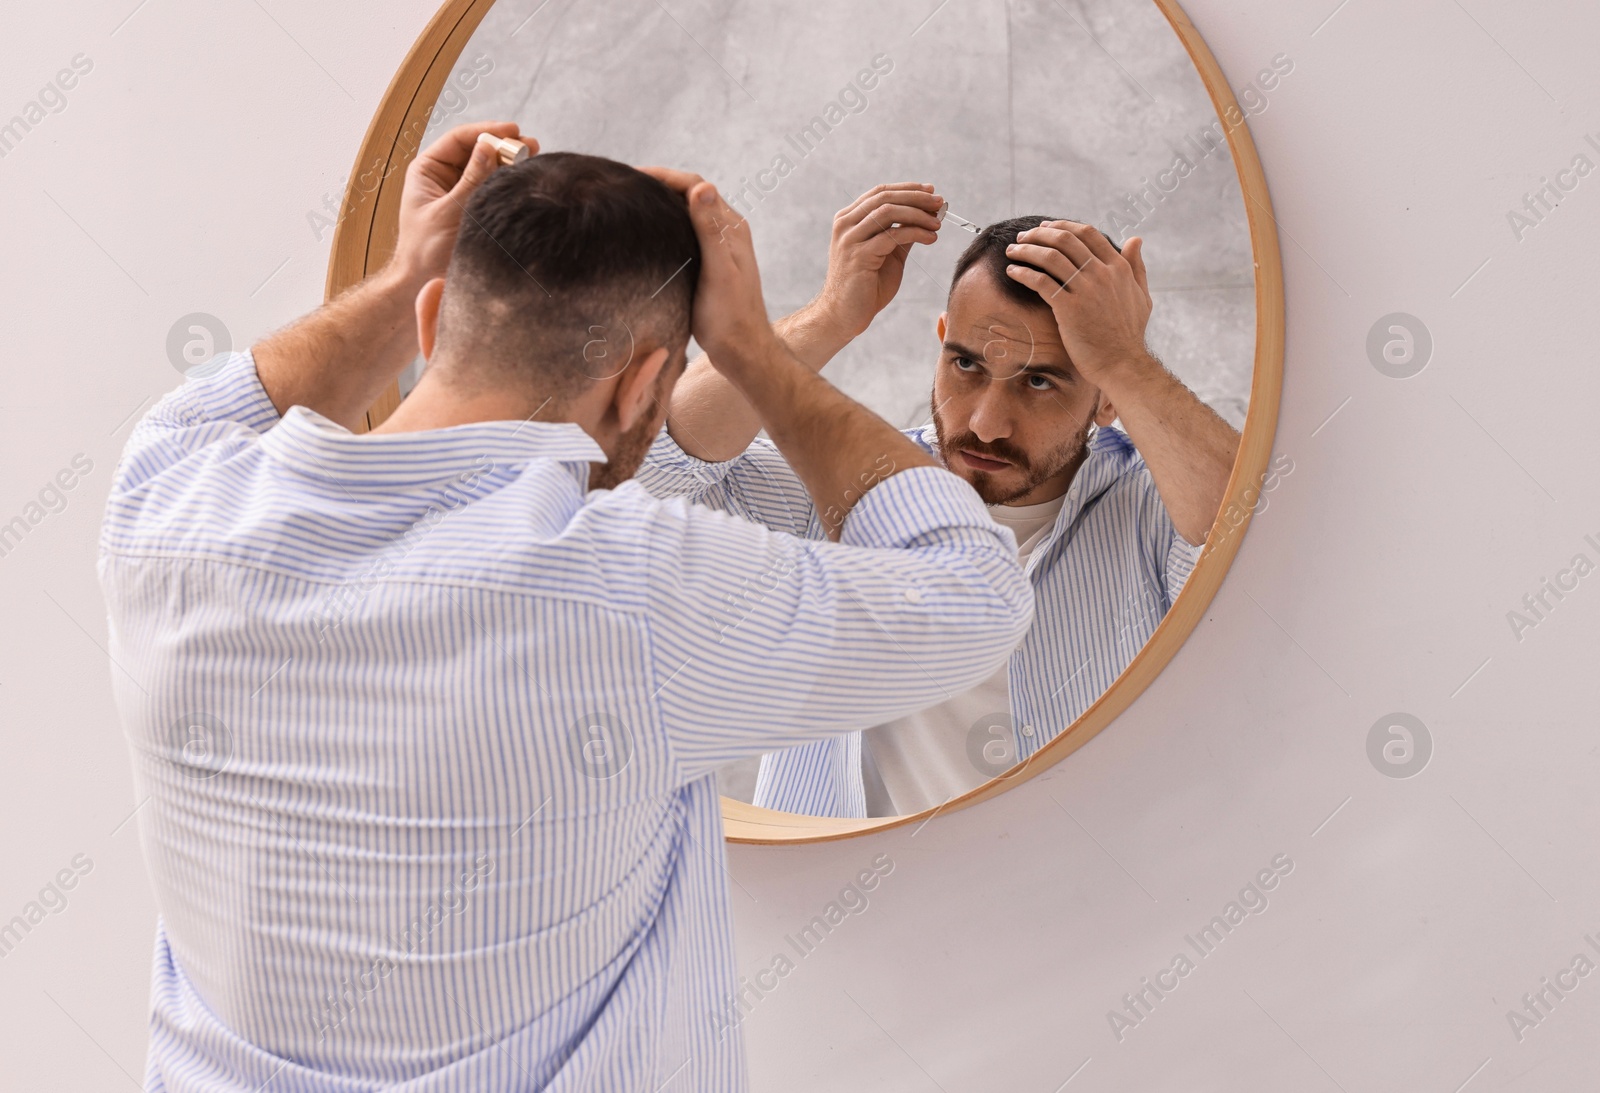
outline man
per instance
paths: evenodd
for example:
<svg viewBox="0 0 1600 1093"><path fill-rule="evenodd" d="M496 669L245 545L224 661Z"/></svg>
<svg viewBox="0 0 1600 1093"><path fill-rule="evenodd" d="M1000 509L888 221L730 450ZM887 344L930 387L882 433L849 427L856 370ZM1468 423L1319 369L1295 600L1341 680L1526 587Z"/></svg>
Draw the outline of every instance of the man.
<svg viewBox="0 0 1600 1093"><path fill-rule="evenodd" d="M931 424L905 434L976 488L996 522L1013 532L1039 605L1033 628L1007 664L972 688L950 682L937 704L869 730L763 757L754 803L793 812L850 817L911 814L941 805L1027 758L1075 720L1116 678L1153 632L1191 571L1223 497L1239 436L1149 353L1143 338L1152 303L1139 238L1122 248L1088 225L1027 216L990 225L970 244L957 263L945 311L934 324L941 346L931 397ZM676 390L667 427L639 476L654 493L690 498L798 535L820 536L821 526L782 453L755 437L759 418L714 366L715 352L696 361ZM910 248L936 240L945 201L926 183L877 186L835 217L826 285L814 302L774 326L796 357L819 370L896 295Z"/></svg>
<svg viewBox="0 0 1600 1093"><path fill-rule="evenodd" d="M736 986L714 769L728 761L901 715L938 697L930 676L974 683L1007 657L1031 619L1031 590L971 487L794 359L770 332L747 225L697 176L576 155L540 155L503 169L476 136L517 137L515 124L459 126L410 165L394 259L365 283L163 399L137 427L116 473L100 552L119 706L134 753L143 844L159 903L148 1084L153 1091L743 1090L743 1048L724 1016ZM764 425L821 515L823 537L803 541L677 501L659 502L628 480L659 428L692 331ZM419 349L430 361L418 388L372 436L348 430ZM766 588L735 622L720 610L728 582Z"/></svg>

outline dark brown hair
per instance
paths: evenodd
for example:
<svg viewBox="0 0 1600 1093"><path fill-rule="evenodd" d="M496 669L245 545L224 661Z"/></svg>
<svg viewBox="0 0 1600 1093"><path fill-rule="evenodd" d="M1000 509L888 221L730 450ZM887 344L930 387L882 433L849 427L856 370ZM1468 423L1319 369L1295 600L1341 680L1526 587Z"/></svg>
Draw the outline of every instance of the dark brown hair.
<svg viewBox="0 0 1600 1093"><path fill-rule="evenodd" d="M523 383L559 399L579 392L601 374L615 374L645 341L679 355L688 341L700 250L685 200L662 182L627 165L601 157L563 152L537 154L514 166L497 169L468 199L446 276L438 341L449 350L460 375Z"/></svg>
<svg viewBox="0 0 1600 1093"><path fill-rule="evenodd" d="M1007 264L1028 265L1007 255L1007 247L1016 242L1019 234L1049 221L1071 219L1066 217L1029 215L1005 220L986 226L958 258L951 281L951 290L972 267L979 265L993 279L1008 298L1025 306L1042 306L1046 302L1035 290L1006 275ZM1120 253L1120 246L1102 231L1109 243Z"/></svg>

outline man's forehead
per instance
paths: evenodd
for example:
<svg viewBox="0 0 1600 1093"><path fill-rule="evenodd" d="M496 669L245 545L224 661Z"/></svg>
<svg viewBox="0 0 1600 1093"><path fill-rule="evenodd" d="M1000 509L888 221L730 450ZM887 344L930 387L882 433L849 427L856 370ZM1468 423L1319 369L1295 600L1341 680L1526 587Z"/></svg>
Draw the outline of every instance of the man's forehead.
<svg viewBox="0 0 1600 1093"><path fill-rule="evenodd" d="M1046 324L1036 323L1031 324L1016 317L995 313L981 313L968 317L963 315L958 322L951 322L951 329L969 339L980 338L984 340L1003 339L1024 344L1059 344L1059 340L1050 336L1054 332L1044 328Z"/></svg>
<svg viewBox="0 0 1600 1093"><path fill-rule="evenodd" d="M997 340L1032 348L1035 354L1056 362L1066 357L1053 314L1047 307L1025 307L1013 301L987 280L971 271L958 282L951 294L947 309L947 333L951 339L973 348Z"/></svg>

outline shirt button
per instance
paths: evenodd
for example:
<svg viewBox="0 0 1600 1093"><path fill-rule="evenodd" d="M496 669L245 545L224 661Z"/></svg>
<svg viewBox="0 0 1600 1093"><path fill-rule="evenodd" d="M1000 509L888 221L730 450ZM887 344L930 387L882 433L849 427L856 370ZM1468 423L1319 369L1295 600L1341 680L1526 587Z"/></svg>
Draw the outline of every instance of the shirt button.
<svg viewBox="0 0 1600 1093"><path fill-rule="evenodd" d="M1035 731L1034 727L1030 725L1025 725L1022 729L1022 734L1026 737L1030 737L1034 735Z"/></svg>
<svg viewBox="0 0 1600 1093"><path fill-rule="evenodd" d="M910 589L904 592L904 598L906 602L916 605L920 605L923 601L923 596L919 589Z"/></svg>

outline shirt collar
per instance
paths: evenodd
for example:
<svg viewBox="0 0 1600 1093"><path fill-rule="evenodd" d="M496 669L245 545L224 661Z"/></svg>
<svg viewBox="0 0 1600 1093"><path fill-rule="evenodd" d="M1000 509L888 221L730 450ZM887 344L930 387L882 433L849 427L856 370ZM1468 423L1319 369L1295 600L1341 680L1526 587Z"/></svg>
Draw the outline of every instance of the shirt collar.
<svg viewBox="0 0 1600 1093"><path fill-rule="evenodd" d="M588 463L605 463L608 458L598 443L575 422L487 421L436 429L390 434L357 434L306 407L294 406L262 438L263 447L274 459L304 475L348 487L368 487L386 490L434 483L470 473L485 474L490 468L546 460L572 465L582 471L581 482L587 482Z"/></svg>

